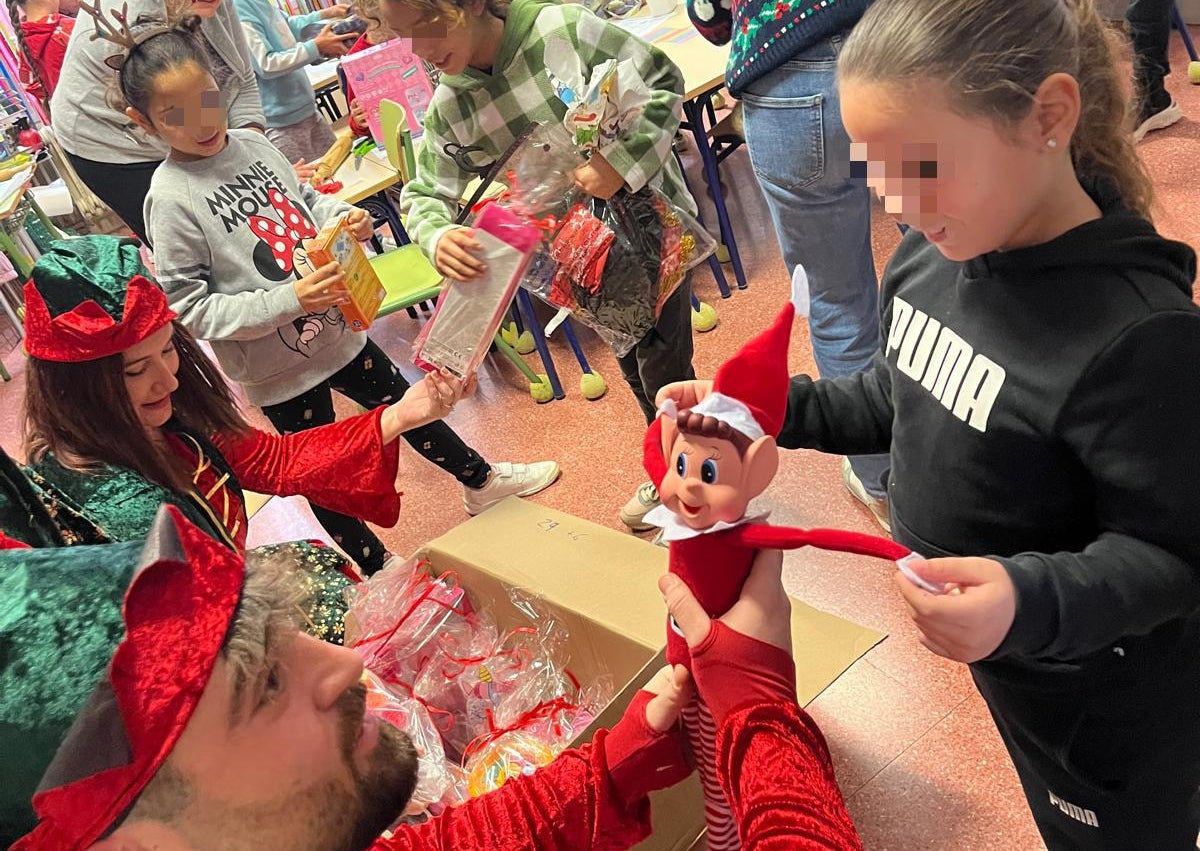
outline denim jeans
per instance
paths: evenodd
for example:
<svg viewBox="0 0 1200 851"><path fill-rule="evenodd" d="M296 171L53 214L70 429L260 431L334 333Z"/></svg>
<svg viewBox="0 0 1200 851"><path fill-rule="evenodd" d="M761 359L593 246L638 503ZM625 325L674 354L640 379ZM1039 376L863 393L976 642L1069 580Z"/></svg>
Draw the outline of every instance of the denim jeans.
<svg viewBox="0 0 1200 851"><path fill-rule="evenodd" d="M843 36L835 36L803 50L779 68L751 84L743 94L745 133L750 159L766 199L789 273L802 264L809 278L810 326L814 358L823 378L852 375L867 367L879 346L878 286L871 245L870 196L866 182L849 177L849 138L841 122L839 97L835 85L836 60ZM885 496L889 455L851 456L852 467L871 496Z"/></svg>

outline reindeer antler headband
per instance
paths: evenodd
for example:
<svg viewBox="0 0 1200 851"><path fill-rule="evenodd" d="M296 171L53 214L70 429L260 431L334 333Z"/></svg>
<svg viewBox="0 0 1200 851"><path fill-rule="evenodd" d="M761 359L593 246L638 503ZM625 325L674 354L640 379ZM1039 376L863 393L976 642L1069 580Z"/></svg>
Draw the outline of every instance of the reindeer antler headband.
<svg viewBox="0 0 1200 851"><path fill-rule="evenodd" d="M101 0L95 0L95 4L90 4L83 0L78 5L96 21L96 30L90 35L91 40L103 39L120 47L122 51L105 59L105 64L114 70L120 70L131 51L150 38L172 31L172 27L166 22L161 20L151 19L143 23L135 22L136 33L131 29L128 19L128 2L123 3L120 11L113 10L109 13L114 23L109 22L100 7Z"/></svg>

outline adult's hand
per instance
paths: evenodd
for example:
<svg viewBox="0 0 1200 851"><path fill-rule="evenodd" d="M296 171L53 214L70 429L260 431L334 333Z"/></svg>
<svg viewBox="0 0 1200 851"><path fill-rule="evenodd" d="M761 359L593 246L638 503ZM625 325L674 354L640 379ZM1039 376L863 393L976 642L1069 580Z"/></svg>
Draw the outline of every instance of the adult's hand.
<svg viewBox="0 0 1200 851"><path fill-rule="evenodd" d="M446 417L461 398L473 395L476 388L475 376L463 382L450 374L437 369L425 375L422 380L412 385L399 401L391 405L384 413L381 423L382 436L385 443L390 442L403 433Z"/></svg>
<svg viewBox="0 0 1200 851"><path fill-rule="evenodd" d="M350 13L351 8L349 4L338 3L321 10L320 17L322 19L330 20L344 18Z"/></svg>
<svg viewBox="0 0 1200 851"><path fill-rule="evenodd" d="M692 671L696 686L718 725L737 707L756 702L796 702L795 666L791 656L790 601L782 585L782 552L771 550L759 552L737 603L716 621L712 620L683 581L671 573L661 577L659 586L671 614L691 649Z"/></svg>

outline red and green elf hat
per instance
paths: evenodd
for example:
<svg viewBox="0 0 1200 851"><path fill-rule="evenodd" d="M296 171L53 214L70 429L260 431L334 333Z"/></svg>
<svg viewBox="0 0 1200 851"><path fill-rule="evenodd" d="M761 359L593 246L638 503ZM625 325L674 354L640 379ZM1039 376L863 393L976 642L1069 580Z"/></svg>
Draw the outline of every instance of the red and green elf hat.
<svg viewBox="0 0 1200 851"><path fill-rule="evenodd" d="M237 610L244 581L244 559L186 521L176 508L161 508L124 597L122 609L124 635L116 649L94 642L90 652L110 654L106 676L100 679L47 769L32 805L39 820L35 829L11 846L16 851L82 851L110 832L162 765L187 726L209 680ZM98 546L49 550L64 559L97 556ZM74 618L82 625L95 613L78 609L62 614L65 623ZM5 559L29 558L30 550L0 550L0 571ZM82 662L71 657L72 647L62 647L57 665ZM25 676L37 676L36 664Z"/></svg>
<svg viewBox="0 0 1200 851"><path fill-rule="evenodd" d="M25 286L25 347L28 355L48 361L79 362L95 360L124 351L162 328L175 317L162 291L142 263L138 245L134 240L107 236L89 236L59 241L37 261Z"/></svg>

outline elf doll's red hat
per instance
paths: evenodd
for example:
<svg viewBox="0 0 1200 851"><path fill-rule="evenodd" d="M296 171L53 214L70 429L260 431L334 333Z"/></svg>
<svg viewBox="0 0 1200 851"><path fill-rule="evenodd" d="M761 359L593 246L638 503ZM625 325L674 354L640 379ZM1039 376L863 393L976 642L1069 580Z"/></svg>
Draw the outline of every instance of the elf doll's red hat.
<svg viewBox="0 0 1200 851"><path fill-rule="evenodd" d="M713 391L690 410L721 421L753 441L767 435L777 438L786 415L789 380L788 350L795 309L789 301L781 310L771 326L750 340L718 369L713 385ZM661 442L661 419L663 415L674 419L690 412L680 411L673 400L667 400L659 409L660 415L648 429L644 445L644 465L657 487L666 471Z"/></svg>
<svg viewBox="0 0 1200 851"><path fill-rule="evenodd" d="M108 677L101 680L56 754L32 803L40 821L35 829L11 847L16 851L82 851L103 837L127 811L170 754L187 725L207 685L237 610L244 579L244 558L189 524L175 507L161 508L123 602L124 637L108 665ZM77 548L61 550L68 555Z"/></svg>
<svg viewBox="0 0 1200 851"><path fill-rule="evenodd" d="M141 262L140 250L134 240L107 236L91 236L59 241L37 261L25 286L25 349L31 357L57 362L81 362L95 360L121 352L152 335L176 317L163 292Z"/></svg>

